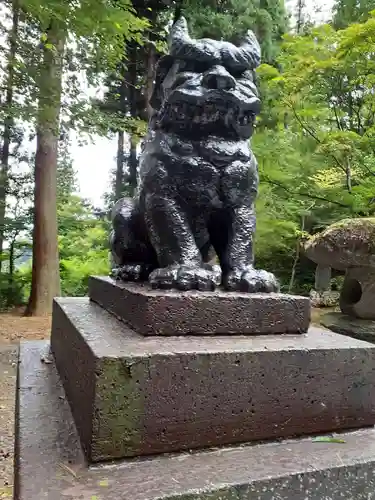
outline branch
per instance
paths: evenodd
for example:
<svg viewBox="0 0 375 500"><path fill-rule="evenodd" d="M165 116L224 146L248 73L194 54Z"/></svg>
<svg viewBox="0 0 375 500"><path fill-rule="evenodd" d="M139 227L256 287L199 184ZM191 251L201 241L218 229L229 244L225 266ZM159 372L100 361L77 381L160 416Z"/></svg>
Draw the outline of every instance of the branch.
<svg viewBox="0 0 375 500"><path fill-rule="evenodd" d="M284 190L288 193L293 195L297 195L311 199L322 201L340 206L344 208L349 208L349 209L353 208L349 205L340 202L316 195L313 195L309 193L297 191L295 191L283 185L283 184L265 177L265 178L262 179L269 184L272 185L276 186L283 189Z"/></svg>
<svg viewBox="0 0 375 500"><path fill-rule="evenodd" d="M318 137L313 130L306 126L297 114L293 105L289 103L289 107L291 108L296 119L302 128L319 144L322 144L322 142ZM334 154L330 153L328 153L333 159L339 168L345 173L346 173L346 169L340 162Z"/></svg>

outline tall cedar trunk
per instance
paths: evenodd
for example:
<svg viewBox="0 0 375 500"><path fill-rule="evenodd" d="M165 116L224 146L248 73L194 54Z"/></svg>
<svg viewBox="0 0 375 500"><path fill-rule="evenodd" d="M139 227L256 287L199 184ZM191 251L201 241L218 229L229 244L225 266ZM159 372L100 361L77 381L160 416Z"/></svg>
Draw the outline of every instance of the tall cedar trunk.
<svg viewBox="0 0 375 500"><path fill-rule="evenodd" d="M57 160L59 119L61 103L62 68L65 39L65 34L59 30L57 25L52 22L47 34L49 39L44 49L42 66L39 85L39 93L37 133L37 146L35 163L34 219L32 281L29 302L25 314L36 316L51 314L53 298L60 295L60 289L56 195L57 187Z"/></svg>
<svg viewBox="0 0 375 500"><path fill-rule="evenodd" d="M14 305L14 280L15 254L14 249L15 251L15 238L13 238L9 246L9 268L8 281L7 302L7 306L9 307L13 305Z"/></svg>
<svg viewBox="0 0 375 500"><path fill-rule="evenodd" d="M128 78L129 84L130 114L132 118L138 118L138 103L137 80L137 46L135 42L131 42L129 53L129 62L128 66L129 70L129 74ZM129 185L131 194L133 194L137 185L137 149L136 151L137 143L137 136L132 133L130 140L129 169Z"/></svg>
<svg viewBox="0 0 375 500"><path fill-rule="evenodd" d="M12 26L9 38L10 45L8 58L6 92L5 105L6 113L4 121L3 138L3 143L0 155L0 219L0 272L1 272L3 247L4 241L6 202L6 198L8 189L9 159L10 147L13 123L13 118L11 109L13 101L14 72L17 44L17 40L20 8L19 10L18 0L14 0L12 4L13 13L12 22Z"/></svg>
<svg viewBox="0 0 375 500"><path fill-rule="evenodd" d="M304 25L304 12L305 4L304 0L297 0L296 15L296 31L297 35L301 34L302 29Z"/></svg>
<svg viewBox="0 0 375 500"><path fill-rule="evenodd" d="M115 191L115 202L121 198L124 187L124 152L125 134L123 130L117 130L118 137L117 146L117 164L116 168ZM126 66L125 61L123 61L122 68L122 80L121 85L119 90L120 96L120 111L125 117L126 113L126 95L127 91L126 76Z"/></svg>
<svg viewBox="0 0 375 500"><path fill-rule="evenodd" d="M138 165L137 152L137 137L133 134L130 139L129 165L129 180L130 192L133 197L135 190L137 186L137 169Z"/></svg>
<svg viewBox="0 0 375 500"><path fill-rule="evenodd" d="M150 43L147 53L147 71L146 92L147 110L148 120L150 120L154 111L150 105L150 100L152 95L154 82L154 76L156 56L154 44Z"/></svg>
<svg viewBox="0 0 375 500"><path fill-rule="evenodd" d="M121 197L123 189L123 180L124 174L123 176L124 153L124 131L118 131L117 152L117 164L116 168L115 191L115 201L119 200Z"/></svg>

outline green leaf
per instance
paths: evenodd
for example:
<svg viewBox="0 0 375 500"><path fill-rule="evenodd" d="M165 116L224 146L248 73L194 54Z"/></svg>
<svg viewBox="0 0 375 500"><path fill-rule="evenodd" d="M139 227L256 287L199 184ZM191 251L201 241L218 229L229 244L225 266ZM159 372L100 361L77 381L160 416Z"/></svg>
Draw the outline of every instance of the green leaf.
<svg viewBox="0 0 375 500"><path fill-rule="evenodd" d="M341 438L325 436L320 436L322 437L317 437L312 440L314 442L335 443L346 443L346 441Z"/></svg>

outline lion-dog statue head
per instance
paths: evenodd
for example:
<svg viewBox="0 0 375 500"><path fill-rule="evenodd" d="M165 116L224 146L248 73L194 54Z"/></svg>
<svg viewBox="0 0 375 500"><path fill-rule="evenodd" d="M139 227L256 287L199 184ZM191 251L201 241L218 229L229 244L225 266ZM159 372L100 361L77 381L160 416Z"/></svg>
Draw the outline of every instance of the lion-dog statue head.
<svg viewBox="0 0 375 500"><path fill-rule="evenodd" d="M260 64L260 48L256 38L252 32L248 32L242 44L238 47L229 42L206 39L193 40L189 35L186 20L182 17L172 28L170 38L170 54L163 57L158 65L154 90L150 104L156 112L156 120L159 126L165 130L172 129L176 133L200 137L212 134L234 139L245 139L251 137L255 118L260 110L260 102L254 80L254 69Z"/></svg>

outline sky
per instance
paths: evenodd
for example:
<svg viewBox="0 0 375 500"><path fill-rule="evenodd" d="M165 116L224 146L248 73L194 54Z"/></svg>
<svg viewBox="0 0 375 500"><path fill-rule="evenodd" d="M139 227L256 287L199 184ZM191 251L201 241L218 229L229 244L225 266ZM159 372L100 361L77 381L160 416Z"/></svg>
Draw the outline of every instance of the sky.
<svg viewBox="0 0 375 500"><path fill-rule="evenodd" d="M99 208L103 206L103 196L105 192L109 190L110 171L116 166L116 137L111 140L101 137L97 137L93 143L85 146L79 146L77 141L73 141L71 152L72 154L74 168L77 174L77 180L81 196L89 200L94 206ZM329 20L333 1L331 0L305 0L307 14L318 23L321 23ZM296 0L286 0L287 9L292 13L295 8Z"/></svg>

